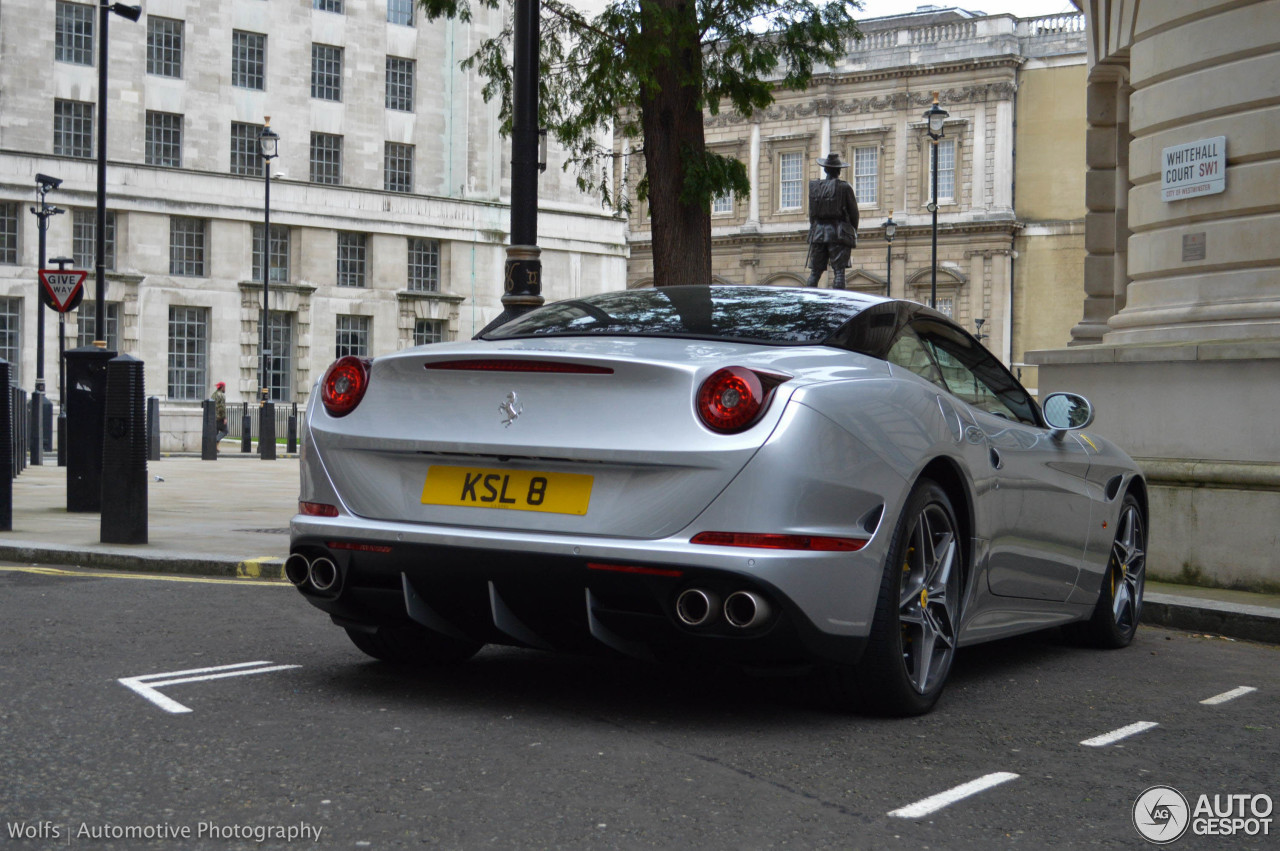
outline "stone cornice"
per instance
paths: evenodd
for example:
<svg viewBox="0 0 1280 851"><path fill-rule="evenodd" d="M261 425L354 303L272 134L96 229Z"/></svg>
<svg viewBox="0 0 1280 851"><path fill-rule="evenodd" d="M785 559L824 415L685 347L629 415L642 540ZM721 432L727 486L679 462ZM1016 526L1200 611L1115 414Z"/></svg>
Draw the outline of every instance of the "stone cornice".
<svg viewBox="0 0 1280 851"><path fill-rule="evenodd" d="M787 244L807 240L808 228L807 223L793 230L767 233L749 232L713 235L713 247L754 245L758 246ZM1015 237L1024 226L1022 222L1011 220L953 223L939 223L939 233L949 235L997 235ZM884 248L883 230L878 227L859 229L858 234L859 249L874 246ZM895 244L906 238L925 238L931 236L931 225L907 226L899 224L895 236ZM633 252L652 250L652 240L648 238L634 238L629 242ZM967 254L1008 254L1004 249L978 249Z"/></svg>
<svg viewBox="0 0 1280 851"><path fill-rule="evenodd" d="M819 99L793 104L773 104L749 119L736 112L723 112L718 115L704 117L704 127L719 127L759 121L787 121L825 115L835 116L909 110L913 108L926 109L932 104L932 93L923 91L909 92L898 91L880 95L827 100ZM944 89L939 92L940 103L947 105L1012 100L1016 93L1016 84L1011 81L1005 81Z"/></svg>
<svg viewBox="0 0 1280 851"><path fill-rule="evenodd" d="M289 292L304 296L308 296L315 292L317 287L310 285L272 282L269 289L274 292ZM262 288L262 283L258 281L241 281L237 284L242 291L255 291Z"/></svg>
<svg viewBox="0 0 1280 851"><path fill-rule="evenodd" d="M397 290L396 295L397 301L438 301L459 304L466 300L466 296L442 292L403 290Z"/></svg>

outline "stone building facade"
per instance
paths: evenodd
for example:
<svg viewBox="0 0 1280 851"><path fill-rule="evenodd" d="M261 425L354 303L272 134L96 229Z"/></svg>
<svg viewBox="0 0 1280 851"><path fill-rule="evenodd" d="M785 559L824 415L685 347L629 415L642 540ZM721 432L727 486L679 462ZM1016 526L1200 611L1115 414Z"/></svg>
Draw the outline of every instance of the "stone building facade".
<svg viewBox="0 0 1280 851"><path fill-rule="evenodd" d="M256 139L267 115L280 140L271 186L269 387L277 401L304 403L316 378L341 353L377 355L427 341L466 339L499 313L509 220L510 144L500 136L496 103L483 102L480 80L457 63L503 24L503 13L477 9L472 24L421 21L410 0L150 0L136 24L112 15L108 33L107 324L109 346L144 359L147 394L161 397L164 449L197 448L199 403L219 380L227 381L229 401L255 398L258 383L265 187ZM0 8L0 357L16 361L18 382L30 390L35 378L37 227L31 207L37 172L63 179L48 201L69 211L50 220L47 257L71 256L93 283L97 83L97 6L60 0L13 0ZM554 149L540 181L544 295L551 299L624 287L626 261L625 224L578 191ZM58 322L46 311L45 374L50 397L57 398ZM68 348L92 339L93 295L66 323Z"/></svg>
<svg viewBox="0 0 1280 851"><path fill-rule="evenodd" d="M1141 462L1151 487L1151 527L1147 572L1156 577L1258 589L1280 589L1280 562L1276 556L1276 517L1280 516L1280 368L1280 205L1280 146L1275 129L1280 123L1280 3L1275 0L1142 0L1077 0L1088 21L1086 245L1082 282L1083 304L1067 348L1042 349L1027 356L1040 364L1041 389L1073 389L1087 394L1097 406L1096 429L1126 447ZM1178 183L1179 151L1193 147L1221 180L1193 190Z"/></svg>
<svg viewBox="0 0 1280 851"><path fill-rule="evenodd" d="M860 21L863 39L851 42L838 66L818 72L806 91L777 90L775 104L748 119L730 111L705 118L707 147L745 162L752 185L750 196L717 199L713 206L713 273L719 282L745 284L801 285L806 281L807 180L823 175L815 161L833 151L852 166L843 174L857 189L860 214L859 242L848 275L849 288L928 302L932 285L930 187L932 150L923 116L936 92L949 115L939 149L938 307L972 330L990 336L984 341L1008 363L1019 364L1028 339L1064 340L1078 312L1078 302L1038 297L1062 289L1060 275L1083 257L1084 109L1077 89L1086 62L1083 15L1066 15L1021 20L1009 15L986 16L956 8L927 7L917 13ZM629 222L632 256L627 285L644 287L653 277L646 209L636 204ZM1054 146L1031 156L1036 194L1025 206L1014 176L1024 173L1022 144ZM1017 120L1026 111L1075 130L1062 139L1046 140ZM1021 89L1034 79L1038 103L1022 104ZM885 242L883 224L891 215L898 227L892 244ZM1026 292L1038 296L1032 309L1022 303ZM1036 277L1028 280L1021 267L1024 261ZM634 158L631 178L638 178L639 158Z"/></svg>

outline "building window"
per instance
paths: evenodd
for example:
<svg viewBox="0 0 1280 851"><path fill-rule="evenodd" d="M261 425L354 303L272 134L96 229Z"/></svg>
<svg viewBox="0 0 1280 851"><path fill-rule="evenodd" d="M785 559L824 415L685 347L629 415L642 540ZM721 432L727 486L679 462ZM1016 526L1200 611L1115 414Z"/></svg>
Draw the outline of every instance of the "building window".
<svg viewBox="0 0 1280 851"><path fill-rule="evenodd" d="M93 138L94 104L85 102L55 99L53 154L57 155L84 158L93 158Z"/></svg>
<svg viewBox="0 0 1280 851"><path fill-rule="evenodd" d="M414 26L414 0L387 0L387 22L394 24L408 26Z"/></svg>
<svg viewBox="0 0 1280 851"><path fill-rule="evenodd" d="M802 192L803 186L803 173L802 160L803 156L801 152L787 152L779 155L778 159L779 169L779 210L798 210L802 208L803 198Z"/></svg>
<svg viewBox="0 0 1280 851"><path fill-rule="evenodd" d="M55 35L55 61L92 66L94 62L94 17L96 10L94 6L67 2L58 2L56 6Z"/></svg>
<svg viewBox="0 0 1280 851"><path fill-rule="evenodd" d="M291 401L291 383L293 352L292 348L293 330L293 314L288 312L270 311L268 323L268 336L269 352L266 381L271 401Z"/></svg>
<svg viewBox="0 0 1280 851"><path fill-rule="evenodd" d="M270 282L275 283L288 283L289 277L290 232L287 226L273 225L271 231L270 261L271 265ZM254 281L262 281L263 224L254 224L253 229L252 260Z"/></svg>
<svg viewBox="0 0 1280 851"><path fill-rule="evenodd" d="M10 366L9 382L11 387L21 386L21 320L22 298L0 297L0 357L9 362ZM0 401L7 404L9 400L5 399ZM4 475L9 475L9 471L3 471Z"/></svg>
<svg viewBox="0 0 1280 851"><path fill-rule="evenodd" d="M340 102L342 98L342 67L343 49L339 47L320 44L312 44L311 98Z"/></svg>
<svg viewBox="0 0 1280 851"><path fill-rule="evenodd" d="M230 173L234 175L249 176L260 176L262 169L262 164L259 151L259 139L262 129L262 125L232 122L230 140Z"/></svg>
<svg viewBox="0 0 1280 851"><path fill-rule="evenodd" d="M345 356L368 357L370 349L370 318L366 316L348 315L337 315L336 323L335 358L340 358Z"/></svg>
<svg viewBox="0 0 1280 851"><path fill-rule="evenodd" d="M734 197L732 191L726 191L713 197L711 208L712 215L727 215L733 213L734 205Z"/></svg>
<svg viewBox="0 0 1280 851"><path fill-rule="evenodd" d="M323 133L312 132L310 147L310 182L336 185L340 185L342 181L342 136Z"/></svg>
<svg viewBox="0 0 1280 851"><path fill-rule="evenodd" d="M364 287L366 278L366 235L362 233L346 232L339 232L337 236L337 285L347 287Z"/></svg>
<svg viewBox="0 0 1280 851"><path fill-rule="evenodd" d="M413 173L414 145L386 142L384 150L384 187L387 192L413 192Z"/></svg>
<svg viewBox="0 0 1280 851"><path fill-rule="evenodd" d="M202 277L206 275L205 247L206 241L206 223L204 219L175 216L170 218L170 275Z"/></svg>
<svg viewBox="0 0 1280 851"><path fill-rule="evenodd" d="M149 110L146 113L146 128L145 161L148 165L180 167L182 163L182 133L183 115Z"/></svg>
<svg viewBox="0 0 1280 851"><path fill-rule="evenodd" d="M386 59L385 86L385 107L389 109L410 112L414 111L414 86L416 62L412 59L389 56Z"/></svg>
<svg viewBox="0 0 1280 851"><path fill-rule="evenodd" d="M170 306L169 311L168 374L168 396L170 400L195 401L204 399L207 387L208 325L208 309L200 307Z"/></svg>
<svg viewBox="0 0 1280 851"><path fill-rule="evenodd" d="M183 40L183 21L149 15L147 25L147 73L158 76L174 78L182 78Z"/></svg>
<svg viewBox="0 0 1280 851"><path fill-rule="evenodd" d="M96 341L96 300L86 297L77 308L77 347L91 346ZM119 322L120 302L105 302L106 316L105 340L108 350L119 352Z"/></svg>
<svg viewBox="0 0 1280 851"><path fill-rule="evenodd" d="M92 270L96 268L96 209L80 208L73 211L72 255L75 266L80 269ZM105 214L104 226L105 242L104 262L106 270L116 270L116 212L107 210Z"/></svg>
<svg viewBox="0 0 1280 851"><path fill-rule="evenodd" d="M955 197L956 149L956 140L943 138L937 142L938 179L937 184L938 204L954 203ZM933 189L933 159L932 152L926 146L926 154L929 160L927 177L929 184L926 190L926 198L931 198Z"/></svg>
<svg viewBox="0 0 1280 851"><path fill-rule="evenodd" d="M19 237L20 205L16 202L2 202L0 206L0 264L17 265L19 257Z"/></svg>
<svg viewBox="0 0 1280 851"><path fill-rule="evenodd" d="M939 296L936 300L936 310L949 318L954 318L954 297L943 297Z"/></svg>
<svg viewBox="0 0 1280 851"><path fill-rule="evenodd" d="M312 0L312 8L317 10L339 14L343 14L343 0Z"/></svg>
<svg viewBox="0 0 1280 851"><path fill-rule="evenodd" d="M445 341L445 324L444 320L416 319L413 332L413 345L418 346Z"/></svg>
<svg viewBox="0 0 1280 851"><path fill-rule="evenodd" d="M438 241L424 238L409 238L408 243L408 267L407 282L409 291L428 292L438 292L440 288L440 246Z"/></svg>
<svg viewBox="0 0 1280 851"><path fill-rule="evenodd" d="M875 207L878 203L879 148L875 146L855 147L853 160L855 195L860 206Z"/></svg>
<svg viewBox="0 0 1280 851"><path fill-rule="evenodd" d="M238 30L233 32L232 45L232 86L257 90L265 90L265 71L266 35Z"/></svg>

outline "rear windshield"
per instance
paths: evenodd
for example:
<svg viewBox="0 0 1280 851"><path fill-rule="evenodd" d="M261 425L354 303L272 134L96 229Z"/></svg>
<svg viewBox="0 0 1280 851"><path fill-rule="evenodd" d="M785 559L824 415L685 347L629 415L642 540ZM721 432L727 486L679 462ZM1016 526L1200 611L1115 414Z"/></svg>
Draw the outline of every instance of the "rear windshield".
<svg viewBox="0 0 1280 851"><path fill-rule="evenodd" d="M484 334L482 339L493 340L551 336L584 336L588 335L688 337L781 345L817 344L824 341L859 312L883 299L851 292L747 286L680 286L615 292L562 301L539 308Z"/></svg>

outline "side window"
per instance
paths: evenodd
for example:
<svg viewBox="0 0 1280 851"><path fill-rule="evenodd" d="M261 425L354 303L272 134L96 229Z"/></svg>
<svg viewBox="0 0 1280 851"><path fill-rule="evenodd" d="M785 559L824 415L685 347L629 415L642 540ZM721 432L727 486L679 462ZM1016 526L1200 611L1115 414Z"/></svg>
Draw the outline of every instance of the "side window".
<svg viewBox="0 0 1280 851"><path fill-rule="evenodd" d="M891 364L902 367L941 387L948 387L930 355L917 336L908 329L903 329L888 349L885 359Z"/></svg>
<svg viewBox="0 0 1280 851"><path fill-rule="evenodd" d="M1040 425L1032 400L1018 382L995 358L972 339L957 329L928 320L912 323L915 329L936 360L941 370L944 386L953 394L967 403L981 410L1030 425Z"/></svg>

